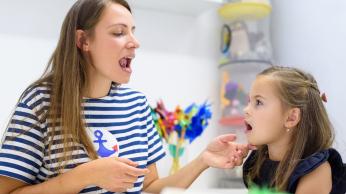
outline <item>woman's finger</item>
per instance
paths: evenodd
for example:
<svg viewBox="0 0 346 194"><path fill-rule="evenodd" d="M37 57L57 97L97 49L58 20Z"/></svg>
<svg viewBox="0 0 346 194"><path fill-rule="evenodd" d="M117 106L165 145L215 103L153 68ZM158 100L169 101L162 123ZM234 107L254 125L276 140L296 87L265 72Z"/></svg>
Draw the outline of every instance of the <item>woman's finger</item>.
<svg viewBox="0 0 346 194"><path fill-rule="evenodd" d="M137 177L140 176L142 176L148 174L150 171L149 170L145 168L145 169L136 168L131 166L126 166L126 174Z"/></svg>
<svg viewBox="0 0 346 194"><path fill-rule="evenodd" d="M138 166L138 164L137 163L130 160L131 159L123 158L116 158L117 160L127 164L134 167Z"/></svg>
<svg viewBox="0 0 346 194"><path fill-rule="evenodd" d="M221 142L226 143L232 142L236 140L236 135L234 134L224 134L226 135L221 135L218 137Z"/></svg>
<svg viewBox="0 0 346 194"><path fill-rule="evenodd" d="M133 183L137 181L138 179L138 177L137 176L133 176L128 174L126 174L124 178L124 182L129 183Z"/></svg>

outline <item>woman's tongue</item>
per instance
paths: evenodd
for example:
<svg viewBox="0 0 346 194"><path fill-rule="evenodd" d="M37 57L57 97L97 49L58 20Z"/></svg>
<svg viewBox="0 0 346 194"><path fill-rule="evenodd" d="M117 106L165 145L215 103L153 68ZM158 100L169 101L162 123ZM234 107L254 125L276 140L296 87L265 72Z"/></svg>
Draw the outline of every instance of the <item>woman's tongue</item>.
<svg viewBox="0 0 346 194"><path fill-rule="evenodd" d="M121 67L123 71L130 73L132 72L132 70L130 66L131 60L126 58L122 58L119 62L120 66Z"/></svg>

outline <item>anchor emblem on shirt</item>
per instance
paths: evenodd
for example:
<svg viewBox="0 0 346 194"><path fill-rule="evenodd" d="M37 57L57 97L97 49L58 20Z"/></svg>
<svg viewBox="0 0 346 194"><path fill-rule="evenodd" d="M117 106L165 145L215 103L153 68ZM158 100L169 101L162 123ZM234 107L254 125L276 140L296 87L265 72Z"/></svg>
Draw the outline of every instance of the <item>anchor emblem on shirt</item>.
<svg viewBox="0 0 346 194"><path fill-rule="evenodd" d="M94 133L94 134L97 139L97 140L92 141L99 144L97 152L101 157L108 157L112 155L118 151L118 146L116 143L113 147L113 150L110 150L105 147L104 144L108 140L103 139L103 135L105 135L101 132L103 131L97 130Z"/></svg>

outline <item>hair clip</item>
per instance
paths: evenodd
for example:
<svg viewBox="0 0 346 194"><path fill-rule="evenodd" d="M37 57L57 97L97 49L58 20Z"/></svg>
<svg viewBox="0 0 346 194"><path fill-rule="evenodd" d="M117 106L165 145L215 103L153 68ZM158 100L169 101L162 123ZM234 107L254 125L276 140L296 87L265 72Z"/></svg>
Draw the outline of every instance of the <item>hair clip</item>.
<svg viewBox="0 0 346 194"><path fill-rule="evenodd" d="M322 93L321 97L322 101L327 102L327 98L325 93Z"/></svg>

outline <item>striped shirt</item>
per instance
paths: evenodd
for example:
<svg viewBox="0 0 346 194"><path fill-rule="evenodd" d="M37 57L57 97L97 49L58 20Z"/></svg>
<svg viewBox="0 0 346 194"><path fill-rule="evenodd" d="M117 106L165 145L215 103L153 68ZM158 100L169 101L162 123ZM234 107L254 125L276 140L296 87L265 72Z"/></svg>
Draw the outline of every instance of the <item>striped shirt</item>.
<svg viewBox="0 0 346 194"><path fill-rule="evenodd" d="M96 150L101 157L115 156L127 158L138 163L138 168L145 168L151 164L155 163L165 155L160 138L155 128L151 115L150 108L145 96L141 93L130 89L112 85L112 86L107 96L95 99L87 98L83 99L84 116L86 121L87 128L87 132L90 136ZM60 133L55 133L53 138L49 136L50 132L49 121L39 122L49 106L50 97L49 86L37 86L27 91L17 105L8 127L4 135L0 151L0 176L4 176L19 180L29 184L38 184L58 175L58 158L62 156L62 141ZM74 144L71 151L67 153L72 155L63 172L65 172L79 165L91 161L87 155L83 145L78 144ZM141 193L143 185L144 176L140 176L132 188L125 193ZM84 189L79 193L113 193L95 186L90 186ZM50 140L52 141L51 154L47 151ZM113 145L110 139L114 140Z"/></svg>

